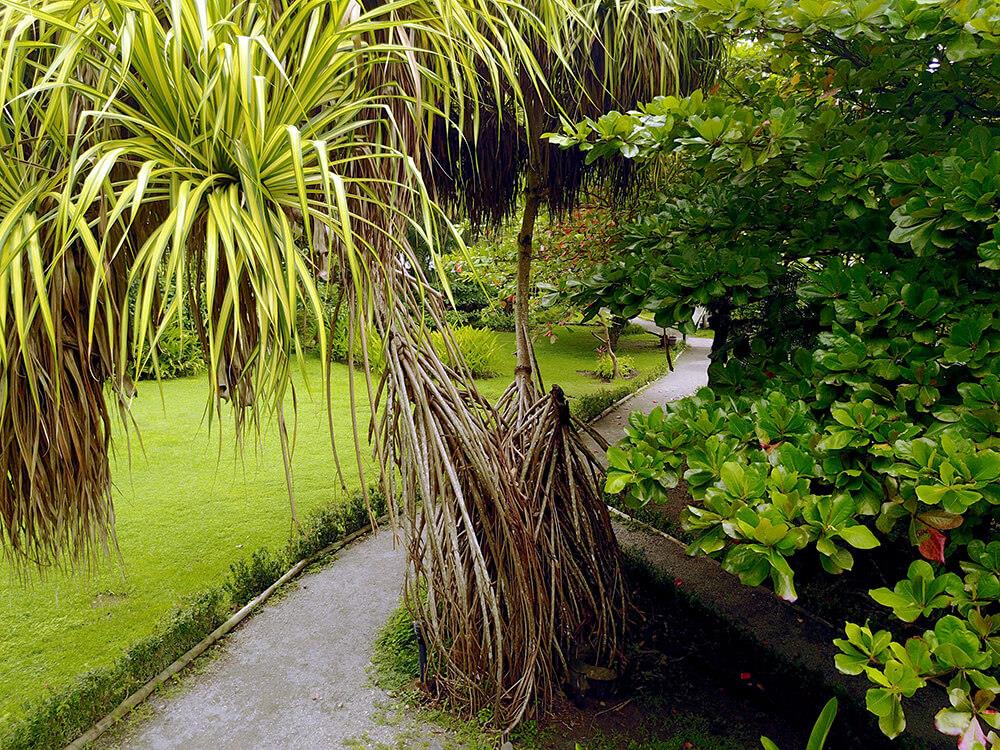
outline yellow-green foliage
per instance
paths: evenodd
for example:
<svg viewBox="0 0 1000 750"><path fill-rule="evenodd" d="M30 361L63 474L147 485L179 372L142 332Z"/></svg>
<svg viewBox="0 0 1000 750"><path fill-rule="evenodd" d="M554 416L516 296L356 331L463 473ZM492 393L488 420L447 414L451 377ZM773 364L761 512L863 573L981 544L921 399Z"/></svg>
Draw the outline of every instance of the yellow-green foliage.
<svg viewBox="0 0 1000 750"><path fill-rule="evenodd" d="M348 359L348 330L347 321L337 321L330 343L331 356L335 361L347 363ZM367 353L369 365L372 372L379 373L384 369L385 360L383 343L377 334L371 331L368 335L367 348ZM355 341L352 354L355 367L364 368L364 352L360 332L355 331Z"/></svg>
<svg viewBox="0 0 1000 750"><path fill-rule="evenodd" d="M635 376L637 372L635 364L632 358L627 356L619 356L617 359L617 374L615 371L615 361L608 353L602 353L598 358L595 373L600 379L607 381L614 380L616 376L619 378L631 378Z"/></svg>
<svg viewBox="0 0 1000 750"><path fill-rule="evenodd" d="M496 375L495 359L499 348L499 340L493 331L466 326L462 326L452 329L452 338L462 358L475 377L491 377ZM453 367L457 365L452 354L445 346L442 334L438 332L433 334L434 345L442 357Z"/></svg>

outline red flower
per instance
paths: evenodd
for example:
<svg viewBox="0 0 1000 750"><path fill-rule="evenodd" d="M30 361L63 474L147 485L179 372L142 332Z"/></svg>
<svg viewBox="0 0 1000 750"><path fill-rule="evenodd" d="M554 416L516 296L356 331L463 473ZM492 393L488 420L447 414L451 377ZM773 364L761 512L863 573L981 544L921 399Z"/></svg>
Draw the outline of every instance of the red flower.
<svg viewBox="0 0 1000 750"><path fill-rule="evenodd" d="M683 581L681 578L678 577L673 580L675 587L679 587L683 585Z"/></svg>

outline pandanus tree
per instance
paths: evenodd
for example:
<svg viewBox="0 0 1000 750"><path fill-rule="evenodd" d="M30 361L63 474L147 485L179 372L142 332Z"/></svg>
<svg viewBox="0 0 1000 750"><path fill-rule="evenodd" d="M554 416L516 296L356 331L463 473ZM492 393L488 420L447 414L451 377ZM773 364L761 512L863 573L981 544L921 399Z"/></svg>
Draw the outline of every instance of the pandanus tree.
<svg viewBox="0 0 1000 750"><path fill-rule="evenodd" d="M74 564L114 545L109 456L112 417L127 419L133 376L155 352L158 338L179 315L191 316L208 365L209 414L232 413L239 433L274 417L286 437L284 414L291 369L302 359L301 316L317 318L324 353L327 333L317 280L330 274L339 287L365 389L373 420L367 432L385 487L408 530L408 599L427 640L438 691L470 711L491 707L499 724L509 727L550 696L574 656L611 663L621 652L626 597L594 460L580 445L562 399L540 400L523 365L515 388L499 409L483 401L464 366L446 367L433 346L432 328L444 330L443 301L423 276L409 240L434 248L449 225L435 199L454 189L473 195L465 205L480 216L483 195L442 157L436 143L458 142L453 159L510 143L490 138L489 115L509 106L532 114L525 92L537 97L577 79L564 72L579 49L568 30L587 28L588 51L600 44L600 35L573 5L437 0L358 3L354 0L8 0L0 11L0 366L0 530L6 555L19 564ZM369 346L380 346L385 366L376 378ZM522 366L529 343L522 324L519 350ZM363 450L363 426L354 424L357 451ZM479 174L488 173L489 161L480 153ZM528 150L540 148L533 125Z"/></svg>
<svg viewBox="0 0 1000 750"><path fill-rule="evenodd" d="M404 260L379 258L393 248L404 253L403 226L425 233L437 226L417 166L423 121L446 113L437 108L446 89L459 87L471 54L488 61L502 56L469 51L477 33L476 7L457 3L396 3L367 10L349 1L318 0L233 3L228 0L110 1L60 0L3 6L4 64L0 69L2 197L0 309L4 386L2 397L3 531L8 552L39 564L71 560L106 545L111 528L108 464L109 418L105 387L122 406L131 394L130 377L151 354L164 327L185 311L194 316L208 362L211 399L231 402L238 426L281 409L291 363L301 355L295 318L304 313L319 316L314 235L338 254L343 277L372 308L372 294L391 290ZM442 31L441 18L468 35Z"/></svg>
<svg viewBox="0 0 1000 750"><path fill-rule="evenodd" d="M520 493L519 504L507 509L505 523L516 526L515 512L525 509L531 546L513 558L520 564L531 558L540 576L534 595L538 604L549 603L533 618L528 644L541 643L534 673L510 675L509 716L517 720L536 697L546 699L574 659L619 668L629 608L616 540L603 499L600 464L587 446L558 385L547 394L534 358L529 327L534 226L544 205L555 217L574 209L588 188L604 184L625 195L637 182L626 161L591 160L548 143L541 137L567 120L574 121L661 95L689 92L711 79L719 48L709 37L690 31L666 15L650 13L647 5L636 0L586 0L567 6L547 0L535 0L530 15L515 16L502 33L514 36L531 54L513 58L514 76L501 81L497 97L479 106L481 131L476 139L449 131L432 138L434 186L442 200L462 209L476 228L495 228L521 210L518 238L515 311L517 357L513 383L497 404L507 462ZM502 551L521 541L511 532Z"/></svg>

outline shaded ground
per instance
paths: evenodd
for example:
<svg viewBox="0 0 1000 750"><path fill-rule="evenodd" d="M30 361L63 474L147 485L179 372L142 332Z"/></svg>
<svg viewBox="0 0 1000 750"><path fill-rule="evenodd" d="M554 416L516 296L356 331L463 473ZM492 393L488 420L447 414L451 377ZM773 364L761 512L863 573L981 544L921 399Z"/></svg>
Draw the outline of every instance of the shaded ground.
<svg viewBox="0 0 1000 750"><path fill-rule="evenodd" d="M801 711L760 663L762 659L691 608L672 588L651 577L643 564L633 562L628 569L638 615L634 625L629 670L612 693L595 697L559 693L549 715L521 727L511 739L516 750L741 750L759 747L759 736L766 733L786 748L803 748L806 731L803 722L813 709ZM379 683L394 689L404 702L419 706L420 697L413 686L417 672L416 646L408 620L400 614L391 619L380 637L376 654Z"/></svg>
<svg viewBox="0 0 1000 750"><path fill-rule="evenodd" d="M830 689L814 679L812 674L778 660L751 637L736 630L686 595L690 581L666 579L650 570L640 557L629 556L628 574L637 611L628 659L630 667L614 692L596 697L558 695L550 713L536 722L527 722L511 739L516 750L743 750L760 747L759 737L766 735L788 750L801 750L817 715L830 696ZM376 649L378 680L421 715L429 713L416 689L417 648L406 612L396 612L380 636ZM843 702L827 750L890 750L894 745L880 735L868 716L859 716L851 705ZM477 749L497 746L484 737L460 746Z"/></svg>

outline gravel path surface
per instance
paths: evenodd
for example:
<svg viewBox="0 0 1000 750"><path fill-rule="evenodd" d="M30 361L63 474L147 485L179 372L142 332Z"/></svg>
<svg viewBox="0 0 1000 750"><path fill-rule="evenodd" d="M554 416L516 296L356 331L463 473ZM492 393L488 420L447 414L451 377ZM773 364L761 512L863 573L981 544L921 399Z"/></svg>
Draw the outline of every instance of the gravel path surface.
<svg viewBox="0 0 1000 750"><path fill-rule="evenodd" d="M383 717L392 697L371 685L367 672L374 639L399 601L406 559L388 530L382 530L343 551L323 569L304 575L217 646L215 659L199 661L200 671L186 674L178 688L153 696L144 710L151 715L128 728L117 747L129 750L310 750L342 748L426 748L430 750L456 746L446 730L397 717L387 722ZM690 394L707 383L706 371L711 340L690 338L673 371L615 408L593 426L611 443L621 437L628 415ZM658 334L662 329L637 318L638 323Z"/></svg>

